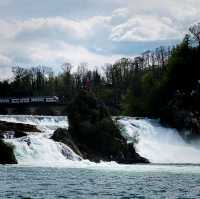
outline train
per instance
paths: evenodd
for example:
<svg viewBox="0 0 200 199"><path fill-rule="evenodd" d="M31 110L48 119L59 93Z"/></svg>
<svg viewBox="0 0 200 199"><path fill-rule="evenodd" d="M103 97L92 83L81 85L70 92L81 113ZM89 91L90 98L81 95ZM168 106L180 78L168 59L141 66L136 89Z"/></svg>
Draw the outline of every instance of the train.
<svg viewBox="0 0 200 199"><path fill-rule="evenodd" d="M36 97L14 97L0 98L0 104L21 104L38 103L58 103L59 101L59 97L55 96L40 96Z"/></svg>

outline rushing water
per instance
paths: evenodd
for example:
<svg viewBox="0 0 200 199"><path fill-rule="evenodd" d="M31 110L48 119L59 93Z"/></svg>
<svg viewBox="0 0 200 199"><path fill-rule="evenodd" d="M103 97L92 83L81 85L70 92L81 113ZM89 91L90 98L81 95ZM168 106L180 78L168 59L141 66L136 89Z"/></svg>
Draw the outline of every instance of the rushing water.
<svg viewBox="0 0 200 199"><path fill-rule="evenodd" d="M25 137L14 139L6 139L6 141L12 143L15 147L15 154L19 164L15 166L0 166L0 198L48 198L122 198L200 198L200 151L198 142L188 144L181 138L176 130L162 127L157 121L146 119L138 119L126 117L118 118L118 123L120 127L122 134L127 138L128 142L134 141L137 152L141 155L149 159L154 164L148 165L120 165L114 162L107 163L103 162L96 164L87 160L83 160L78 156L68 147L62 144L49 139L55 130L59 127L68 128L67 117L35 116L0 116L0 120L30 124L36 125L42 132L38 134L33 133Z"/></svg>
<svg viewBox="0 0 200 199"><path fill-rule="evenodd" d="M160 125L157 121L148 119L138 119L127 117L122 117L117 120L122 133L127 139L130 142L134 140L136 149L139 154L149 159L153 163L173 163L185 164L189 163L198 164L200 163L200 144L199 142L189 144L184 141L175 129L165 128ZM15 153L19 164L24 165L50 166L54 165L58 166L68 165L70 160L75 161L79 161L80 159L70 148L62 144L49 139L53 133L58 127L67 128L68 124L67 117L63 116L56 117L48 116L0 116L0 120L30 124L36 125L43 132L38 134L32 134L26 137L15 139L8 139L5 141L12 143L15 147ZM85 163L84 159L81 163Z"/></svg>
<svg viewBox="0 0 200 199"><path fill-rule="evenodd" d="M137 140L136 148L139 154L147 158L154 163L171 163L176 164L174 163L184 164L189 163L200 164L200 143L197 139L194 143L186 143L184 140L175 129L167 128L160 125L158 121L154 120L146 119L138 119L127 117L123 117L118 121L122 126L121 130L124 136L129 140L133 140L133 138Z"/></svg>

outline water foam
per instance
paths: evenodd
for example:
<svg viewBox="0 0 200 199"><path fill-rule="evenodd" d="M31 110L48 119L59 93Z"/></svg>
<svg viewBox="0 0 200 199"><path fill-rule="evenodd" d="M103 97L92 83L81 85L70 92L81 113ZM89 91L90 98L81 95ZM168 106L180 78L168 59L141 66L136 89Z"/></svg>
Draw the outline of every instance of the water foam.
<svg viewBox="0 0 200 199"><path fill-rule="evenodd" d="M73 152L69 147L61 143L53 141L50 137L51 137L54 131L58 128L68 128L68 122L67 117L63 116L55 116L57 117L49 116L33 116L17 115L7 116L1 115L0 120L4 121L29 124L38 126L36 127L41 130L41 133L36 133L20 138L10 139L6 139L5 141L14 145L15 149L15 153L17 160L20 165L28 165L43 166L47 166L60 165L68 163L68 161L79 161L82 159L78 155Z"/></svg>
<svg viewBox="0 0 200 199"><path fill-rule="evenodd" d="M105 163L103 162L99 164L93 163L87 160L81 160L79 156L74 153L70 148L63 144L49 139L55 130L59 127L64 128L68 127L67 117L63 116L5 116L1 115L0 119L5 121L23 123L36 125L43 132L31 135L22 138L12 139L8 139L5 141L12 143L15 147L15 154L20 165L49 166L61 166L85 168L89 167L112 168L116 168L117 164L113 162L111 163ZM121 129L122 134L126 137L129 142L138 140L135 145L137 152L142 156L146 157L153 163L176 163L183 164L187 163L200 164L200 149L198 145L186 143L179 135L175 129L165 128L160 125L157 121L148 119L139 119L127 117L122 117L117 121Z"/></svg>
<svg viewBox="0 0 200 199"><path fill-rule="evenodd" d="M158 121L154 120L146 119L138 119L126 117L127 118L122 118L118 120L123 134L129 141L136 140L138 141L135 145L137 151L140 155L145 157L149 159L153 163L177 163L181 164L192 163L196 164L200 163L200 147L196 144L190 144L185 142L184 140L175 129L167 128L160 125Z"/></svg>

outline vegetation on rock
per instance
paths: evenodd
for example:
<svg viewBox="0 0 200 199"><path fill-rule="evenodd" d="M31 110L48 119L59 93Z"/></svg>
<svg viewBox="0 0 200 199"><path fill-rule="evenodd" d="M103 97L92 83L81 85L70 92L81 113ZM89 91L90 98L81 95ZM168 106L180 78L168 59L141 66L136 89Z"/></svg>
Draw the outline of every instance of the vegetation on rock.
<svg viewBox="0 0 200 199"><path fill-rule="evenodd" d="M133 145L128 145L124 137L122 136L120 131L117 126L113 121L110 116L107 109L104 104L95 97L93 93L83 90L82 89L75 99L70 105L68 110L69 128L69 132L74 142L77 146L81 152L84 158L97 162L101 160L108 161L116 161L119 163L148 163L148 160L139 156L134 149Z"/></svg>

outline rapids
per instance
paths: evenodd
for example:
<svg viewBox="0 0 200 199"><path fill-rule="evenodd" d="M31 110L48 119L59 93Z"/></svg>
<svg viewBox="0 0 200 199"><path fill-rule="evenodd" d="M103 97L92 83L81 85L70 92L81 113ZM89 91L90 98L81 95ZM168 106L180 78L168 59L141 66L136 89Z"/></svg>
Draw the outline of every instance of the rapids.
<svg viewBox="0 0 200 199"><path fill-rule="evenodd" d="M135 146L137 151L141 156L145 157L150 160L150 162L154 163L177 164L200 164L200 144L199 140L194 143L188 143L181 137L176 129L168 128L161 126L157 120L145 119L139 119L127 117L123 117L118 120L121 128L122 134L126 137L128 141L132 141L135 142Z"/></svg>
<svg viewBox="0 0 200 199"><path fill-rule="evenodd" d="M158 121L147 119L139 119L128 117L119 117L117 121L123 136L127 138L128 142L134 142L137 151L140 155L149 159L152 163L181 164L200 164L200 148L197 143L193 144L186 143L175 129L166 128L161 126ZM25 137L12 139L6 139L7 142L12 143L15 147L15 154L18 161L19 165L52 166L71 166L75 164L79 165L79 167L87 167L87 165L97 165L86 160L83 160L70 149L70 148L63 144L49 139L55 130L60 127L63 128L68 128L68 124L67 117L63 116L29 116L25 115L17 116L13 115L9 116L1 115L0 120L12 122L16 122L36 125L43 133L33 134ZM116 163L109 163L112 165L116 165ZM106 163L100 163L104 165Z"/></svg>

